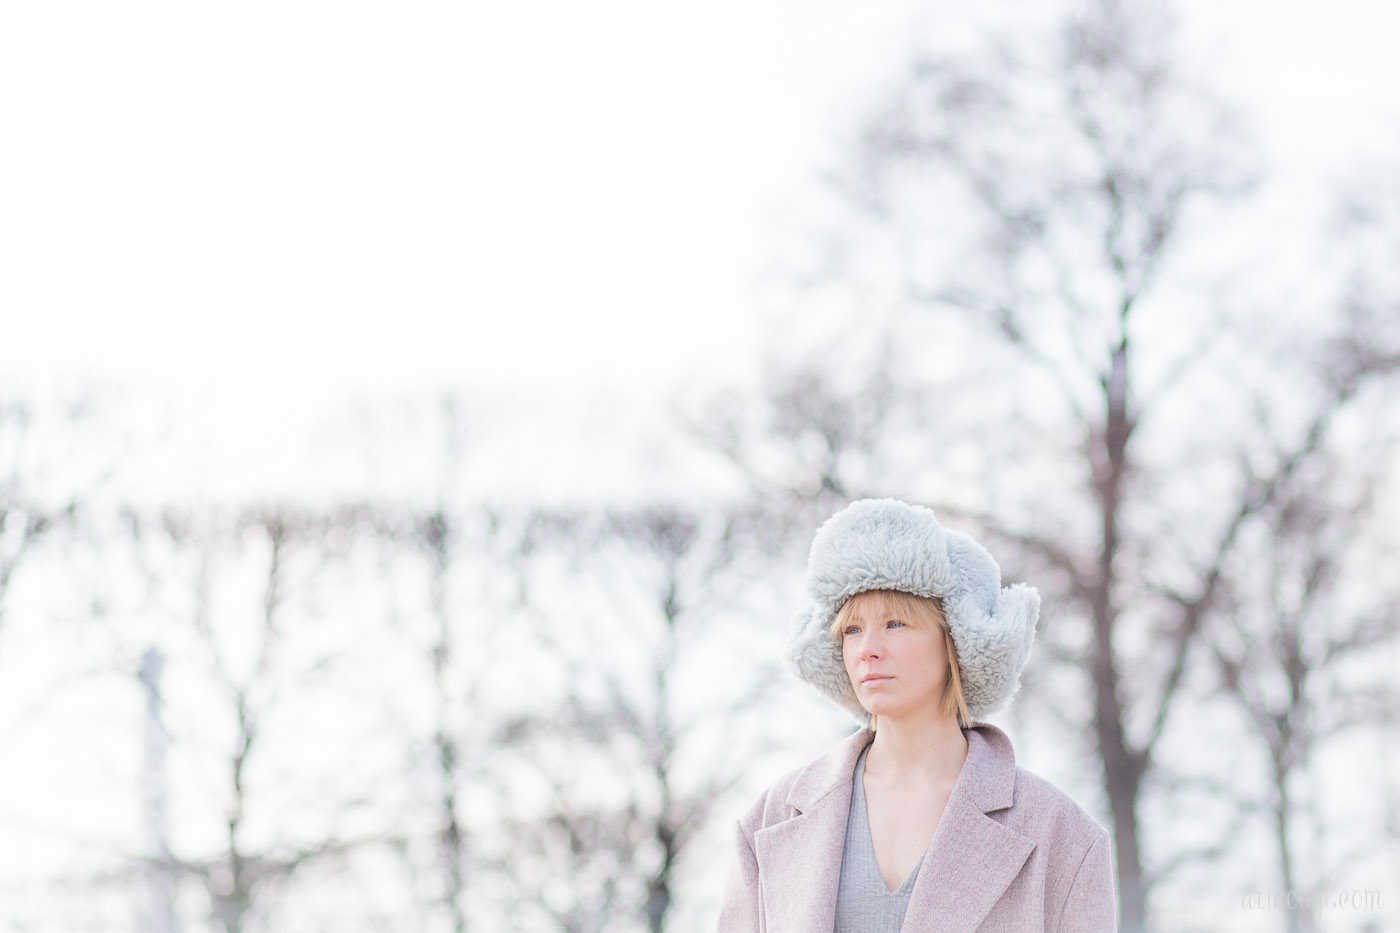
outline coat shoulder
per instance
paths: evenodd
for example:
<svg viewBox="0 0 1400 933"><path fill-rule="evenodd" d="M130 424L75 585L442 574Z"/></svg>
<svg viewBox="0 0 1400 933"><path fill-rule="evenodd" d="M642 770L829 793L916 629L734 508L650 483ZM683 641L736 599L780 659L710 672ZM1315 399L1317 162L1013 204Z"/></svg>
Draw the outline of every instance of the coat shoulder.
<svg viewBox="0 0 1400 933"><path fill-rule="evenodd" d="M756 831L788 820L814 805L830 794L836 792L848 793L855 761L860 751L870 740L870 732L857 732L841 742L824 755L802 766L788 771L767 787L739 821L749 835Z"/></svg>
<svg viewBox="0 0 1400 933"><path fill-rule="evenodd" d="M1050 846L1052 850L1070 858L1081 857L1096 843L1109 840L1107 830L1066 793L1044 778L1018 766L1016 770L1013 806L1004 812L1006 825L1034 839L1038 844Z"/></svg>
<svg viewBox="0 0 1400 933"><path fill-rule="evenodd" d="M743 815L740 819L740 823L750 836L756 831L791 818L799 812L788 803L789 794L793 785L804 769L799 767L784 774L766 788Z"/></svg>

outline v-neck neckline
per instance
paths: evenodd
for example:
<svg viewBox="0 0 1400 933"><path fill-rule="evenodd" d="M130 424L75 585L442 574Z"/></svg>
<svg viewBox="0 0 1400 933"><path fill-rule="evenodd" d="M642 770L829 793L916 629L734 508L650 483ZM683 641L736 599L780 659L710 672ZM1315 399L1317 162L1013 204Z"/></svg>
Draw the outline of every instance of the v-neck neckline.
<svg viewBox="0 0 1400 933"><path fill-rule="evenodd" d="M868 743L860 754L855 771L854 780L859 796L859 804L862 820L865 825L864 837L871 864L875 866L875 883L880 893L887 897L897 897L905 895L915 882L928 851L927 846L900 886L892 890L886 886L875 851L863 780L866 755L871 747Z"/></svg>

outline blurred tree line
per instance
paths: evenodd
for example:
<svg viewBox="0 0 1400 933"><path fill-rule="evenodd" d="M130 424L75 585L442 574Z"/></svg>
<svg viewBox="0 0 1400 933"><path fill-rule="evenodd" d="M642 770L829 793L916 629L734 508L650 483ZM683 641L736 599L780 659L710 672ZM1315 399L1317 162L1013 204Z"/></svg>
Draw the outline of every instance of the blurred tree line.
<svg viewBox="0 0 1400 933"><path fill-rule="evenodd" d="M1044 22L921 53L851 138L848 160L830 172L825 215L793 271L795 320L780 323L762 388L717 393L675 411L683 441L723 462L730 493L573 504L505 503L464 481L472 460L524 457L466 433L468 402L438 412L436 489L348 502L132 505L113 496L84 438L94 414L9 400L0 415L0 755L12 764L0 831L25 849L0 862L0 923L17 930L706 930L728 855L726 826L753 792L848 725L840 711L808 713L778 667L814 526L852 497L890 494L922 502L989 543L1009 577L1038 585L1046 606L1012 730L1112 829L1123 930L1233 928L1244 887L1310 892L1334 878L1375 877L1396 865L1400 799L1392 742L1400 701L1392 676L1400 640L1394 395L1400 355L1400 188L1384 178L1341 193L1315 267L1280 268L1249 204L1266 183L1241 118L1180 68L1169 6L1137 0L1083 0ZM1327 917L1302 909L1268 917L1290 932L1325 928Z"/></svg>

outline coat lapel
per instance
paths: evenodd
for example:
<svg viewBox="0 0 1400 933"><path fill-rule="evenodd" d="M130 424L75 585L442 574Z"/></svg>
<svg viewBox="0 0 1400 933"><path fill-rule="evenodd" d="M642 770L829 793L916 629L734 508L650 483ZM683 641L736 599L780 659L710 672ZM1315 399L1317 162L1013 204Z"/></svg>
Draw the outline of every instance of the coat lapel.
<svg viewBox="0 0 1400 933"><path fill-rule="evenodd" d="M1010 742L998 729L967 729L969 752L912 889L903 930L907 933L925 929L959 933L970 933L976 929L1019 872L1035 846L1031 840L1001 824L986 814L1012 805L1015 779L1015 764Z"/></svg>
<svg viewBox="0 0 1400 933"><path fill-rule="evenodd" d="M945 933L973 933L1015 878L1036 844L986 815L1013 805L1016 766L1010 742L1001 731L989 726L967 729L969 752L912 889L903 931L935 930ZM754 839L767 933L808 933L833 929L855 760L874 734L862 730L802 771L794 781L786 802L798 812L791 818L755 832Z"/></svg>
<svg viewBox="0 0 1400 933"><path fill-rule="evenodd" d="M799 814L754 833L755 854L760 876L766 930L770 933L810 933L834 928L836 903L855 761L873 734L863 730L850 737L833 751L804 769L794 782L786 800Z"/></svg>

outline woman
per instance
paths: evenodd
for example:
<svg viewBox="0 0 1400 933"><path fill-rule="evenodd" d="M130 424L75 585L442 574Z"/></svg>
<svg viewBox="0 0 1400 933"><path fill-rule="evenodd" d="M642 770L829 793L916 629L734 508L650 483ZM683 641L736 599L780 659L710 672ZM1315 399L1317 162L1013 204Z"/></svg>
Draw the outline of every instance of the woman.
<svg viewBox="0 0 1400 933"><path fill-rule="evenodd" d="M942 528L931 510L887 499L857 501L822 524L811 547L806 582L812 603L803 613L791 651L799 676L870 724L818 760L776 781L738 823L735 856L722 905L719 930L776 933L938 931L1113 931L1116 909L1108 834L1060 790L1016 766L1011 742L1003 732L978 720L1010 702L1028 655L1040 606L1037 591L1021 585L1001 588L998 564L968 536Z"/></svg>

